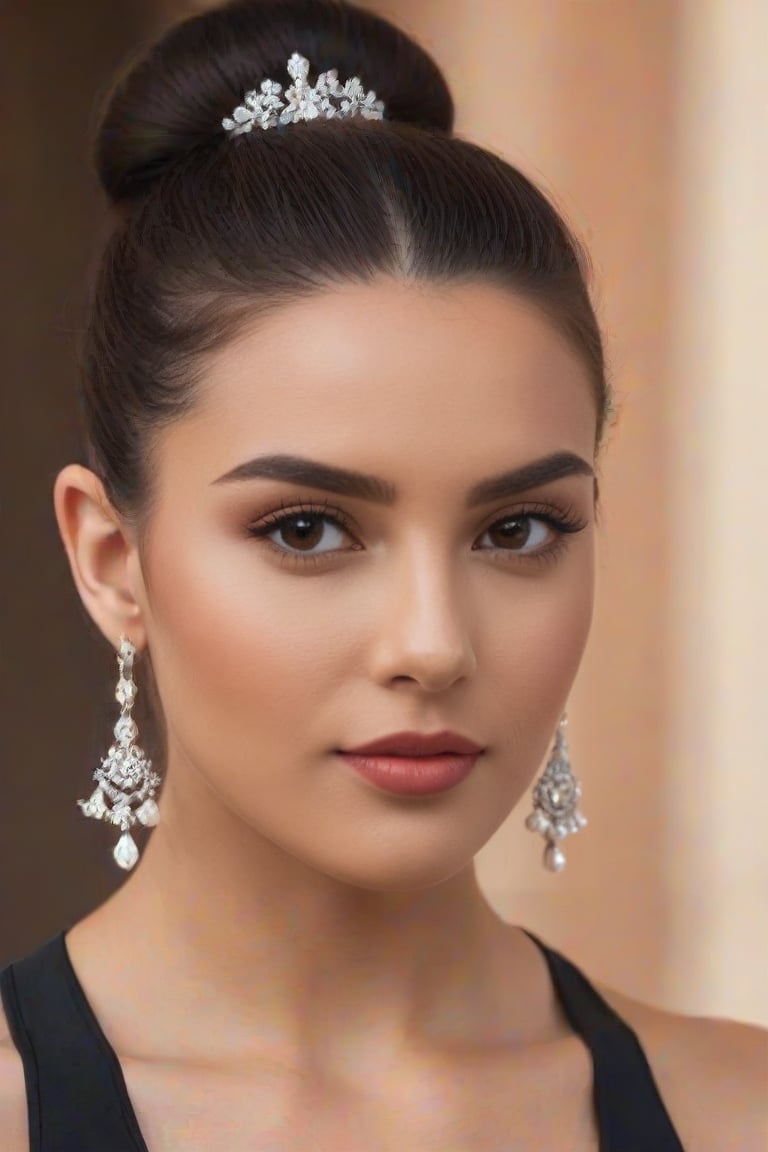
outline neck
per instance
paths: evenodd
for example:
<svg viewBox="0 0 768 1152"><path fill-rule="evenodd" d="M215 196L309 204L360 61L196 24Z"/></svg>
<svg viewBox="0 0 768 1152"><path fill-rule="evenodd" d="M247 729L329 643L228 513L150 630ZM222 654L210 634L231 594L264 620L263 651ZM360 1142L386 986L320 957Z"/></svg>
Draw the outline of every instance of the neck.
<svg viewBox="0 0 768 1152"><path fill-rule="evenodd" d="M509 994L526 985L543 988L531 947L524 935L500 921L480 892L473 864L440 882L413 890L383 891L353 885L312 867L266 838L220 803L194 804L188 784L176 791L170 773L163 795L163 819L153 833L134 872L112 899L70 934L70 949L78 971L98 986L93 956L106 953L114 980L131 981L131 973L142 972L140 1016L159 1021L156 1056L166 1043L169 1052L210 1059L214 1045L221 1045L221 1058L242 1059L268 1036L284 1057L302 1068L315 1063L354 1066L356 1046L390 1060L398 1053L455 1044L495 1044L524 1037L540 1024L543 998ZM135 1044L128 1015L123 1023L124 1044L130 1051Z"/></svg>

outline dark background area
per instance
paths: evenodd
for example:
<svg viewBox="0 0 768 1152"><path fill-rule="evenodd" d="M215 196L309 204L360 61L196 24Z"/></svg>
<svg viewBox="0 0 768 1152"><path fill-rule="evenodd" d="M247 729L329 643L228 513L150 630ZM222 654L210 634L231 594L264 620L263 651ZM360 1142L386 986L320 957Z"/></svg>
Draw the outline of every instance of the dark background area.
<svg viewBox="0 0 768 1152"><path fill-rule="evenodd" d="M75 801L91 794L91 773L109 745L118 707L112 698L117 667L114 654L81 607L58 534L52 503L52 486L59 468L81 458L76 399L76 342L83 315L86 276L107 223L106 207L90 165L89 140L96 110L117 66L156 31L158 6L146 0L70 0L40 4L17 1L0 5L0 173L2 380L0 387L0 808L0 966L76 920L108 895L122 879L110 856L114 838L108 825L83 818Z"/></svg>

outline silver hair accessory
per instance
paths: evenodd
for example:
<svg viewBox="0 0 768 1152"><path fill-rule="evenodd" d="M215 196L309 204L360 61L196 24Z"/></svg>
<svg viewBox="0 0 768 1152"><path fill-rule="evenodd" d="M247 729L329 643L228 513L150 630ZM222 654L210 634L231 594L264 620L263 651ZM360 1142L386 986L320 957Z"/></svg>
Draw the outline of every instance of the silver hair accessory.
<svg viewBox="0 0 768 1152"><path fill-rule="evenodd" d="M578 809L578 803L581 797L580 783L572 772L569 757L569 749L564 730L567 724L567 717L564 713L559 723L554 745L545 769L534 787L533 809L526 821L527 828L544 836L547 842L543 859L545 868L559 873L565 866L567 860L558 842L570 834L577 832L587 825L587 820Z"/></svg>
<svg viewBox="0 0 768 1152"><path fill-rule="evenodd" d="M121 707L121 714L114 727L115 742L92 775L98 785L88 800L79 800L78 804L85 816L104 820L119 827L123 832L113 851L114 859L122 869L131 870L139 859L139 851L130 831L137 821L148 828L159 822L159 809L154 798L161 779L152 769L151 761L145 758L143 750L135 742L139 730L131 715L137 691L133 677L134 645L122 635L118 654L119 674L115 697Z"/></svg>
<svg viewBox="0 0 768 1152"><path fill-rule="evenodd" d="M234 136L249 132L256 126L266 129L279 125L318 118L344 118L359 115L367 119L382 119L385 106L373 90L365 91L358 77L354 77L341 84L336 69L320 73L314 88L308 82L309 60L295 51L288 61L287 70L294 83L284 92L285 101L281 99L282 86L269 78L262 81L259 89L246 92L242 104L235 108L231 116L222 120L223 127Z"/></svg>

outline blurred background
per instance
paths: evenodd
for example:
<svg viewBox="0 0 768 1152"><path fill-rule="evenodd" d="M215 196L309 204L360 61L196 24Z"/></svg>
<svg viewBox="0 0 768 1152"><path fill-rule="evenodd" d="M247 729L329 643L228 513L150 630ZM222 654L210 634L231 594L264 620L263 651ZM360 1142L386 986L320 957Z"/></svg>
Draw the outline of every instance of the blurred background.
<svg viewBox="0 0 768 1152"><path fill-rule="evenodd" d="M367 6L393 19L423 42L444 69L457 101L458 132L504 154L547 190L593 253L595 294L621 413L604 454L597 610L590 646L569 705L569 738L590 827L566 843L568 868L556 877L540 868L541 842L523 829L528 796L477 858L482 887L503 918L524 924L570 955L593 976L652 1003L768 1024L768 759L763 714L768 686L768 545L762 531L768 509L765 468L768 398L762 354L768 259L765 189L768 185L768 7L763 0L377 0ZM105 210L89 167L88 138L97 102L118 65L170 22L200 6L178 0L50 0L5 0L0 9L2 120L2 375L0 386L2 590L0 594L0 966L79 918L118 885L108 828L84 821L74 801L89 794L92 768L106 750L114 717L114 657L81 609L58 538L50 494L57 470L80 455L76 426L74 339L81 321L85 276L103 231Z"/></svg>

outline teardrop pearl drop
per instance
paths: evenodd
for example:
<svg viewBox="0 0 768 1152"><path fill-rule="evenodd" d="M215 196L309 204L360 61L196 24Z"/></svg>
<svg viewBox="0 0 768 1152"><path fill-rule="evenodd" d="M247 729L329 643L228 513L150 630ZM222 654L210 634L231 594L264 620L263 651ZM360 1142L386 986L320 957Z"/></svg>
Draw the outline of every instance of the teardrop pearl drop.
<svg viewBox="0 0 768 1152"><path fill-rule="evenodd" d="M545 851L544 858L545 867L549 870L555 872L559 872L565 867L566 859L564 854L557 844L549 843Z"/></svg>
<svg viewBox="0 0 768 1152"><path fill-rule="evenodd" d="M125 870L131 870L135 865L139 857L139 851L132 837L129 833L124 833L120 838L113 852L114 858L118 865Z"/></svg>

